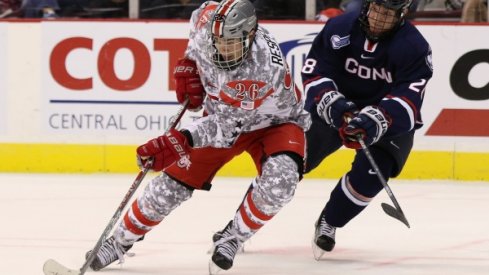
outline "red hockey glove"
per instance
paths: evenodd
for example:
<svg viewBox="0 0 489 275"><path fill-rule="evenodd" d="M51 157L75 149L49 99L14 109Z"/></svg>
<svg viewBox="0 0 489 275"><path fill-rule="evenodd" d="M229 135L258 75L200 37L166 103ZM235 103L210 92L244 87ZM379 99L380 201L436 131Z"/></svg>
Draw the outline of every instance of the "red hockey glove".
<svg viewBox="0 0 489 275"><path fill-rule="evenodd" d="M160 171L177 161L180 167L190 167L189 154L190 147L188 144L188 140L182 133L175 129L171 129L166 134L153 139L142 145L137 148L137 155L138 165L141 169L145 165L147 160L151 157L153 158L152 171Z"/></svg>
<svg viewBox="0 0 489 275"><path fill-rule="evenodd" d="M350 120L348 124L340 128L339 132L341 137L343 140L343 145L349 148L356 149L360 149L362 148L358 140L359 137L364 141L367 146L374 144L386 133L391 123L389 117L384 114L381 109L375 106L365 106L354 118Z"/></svg>
<svg viewBox="0 0 489 275"><path fill-rule="evenodd" d="M186 58L178 60L177 64L174 69L174 76L176 83L176 94L178 102L182 104L188 96L189 102L188 108L190 109L199 110L202 106L205 95L205 91L200 79L200 77L195 62L189 59Z"/></svg>

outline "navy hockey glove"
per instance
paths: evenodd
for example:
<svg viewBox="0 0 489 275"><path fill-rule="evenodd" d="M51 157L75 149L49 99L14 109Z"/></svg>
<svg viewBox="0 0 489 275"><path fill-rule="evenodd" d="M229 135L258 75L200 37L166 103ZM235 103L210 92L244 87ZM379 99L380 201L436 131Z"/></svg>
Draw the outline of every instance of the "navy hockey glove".
<svg viewBox="0 0 489 275"><path fill-rule="evenodd" d="M137 159L138 165L141 169L145 165L147 160L151 157L153 158L152 170L158 172L177 161L179 167L189 167L190 163L189 156L190 146L186 136L176 129L171 129L166 134L153 139L142 145L137 148Z"/></svg>
<svg viewBox="0 0 489 275"><path fill-rule="evenodd" d="M337 130L346 124L346 119L354 116L354 114L358 112L356 105L351 101L346 99L342 94L337 91L329 91L322 94L321 97L317 103L317 112L320 117L329 125Z"/></svg>
<svg viewBox="0 0 489 275"><path fill-rule="evenodd" d="M348 124L342 127L339 131L341 137L343 141L343 145L349 148L356 149L360 149L362 148L358 140L359 137L364 141L367 146L376 143L387 131L391 123L390 118L379 108L375 106L366 106L354 117L350 120Z"/></svg>

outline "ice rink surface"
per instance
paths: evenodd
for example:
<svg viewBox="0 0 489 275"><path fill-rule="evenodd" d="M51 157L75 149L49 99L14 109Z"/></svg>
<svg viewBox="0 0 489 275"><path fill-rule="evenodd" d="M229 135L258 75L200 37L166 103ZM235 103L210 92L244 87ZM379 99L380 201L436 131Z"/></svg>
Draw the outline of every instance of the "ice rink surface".
<svg viewBox="0 0 489 275"><path fill-rule="evenodd" d="M245 245L245 253L237 255L232 269L219 274L261 274L265 275L314 274L381 274L397 275L410 274L428 275L432 274L451 275L489 274L489 182L411 181L391 180L390 185L411 224L410 229L385 214L380 207L381 202L392 203L384 191L372 201L365 211L345 227L337 230L335 250L323 256L321 261L314 261L310 245L315 221L336 182L331 180L307 180L301 182L292 201ZM1 216L0 239L0 274L25 275L42 274L42 266L45 260L52 258L72 269L79 269L84 262L84 253L93 247L134 179L135 175L0 174L0 202ZM123 265L113 265L97 273L125 275L143 274L202 275L207 274L212 232L222 229L233 216L251 179L217 178L210 192L196 191L191 199L178 208L130 251L137 255L127 258ZM154 174L150 174L138 191L141 191Z"/></svg>

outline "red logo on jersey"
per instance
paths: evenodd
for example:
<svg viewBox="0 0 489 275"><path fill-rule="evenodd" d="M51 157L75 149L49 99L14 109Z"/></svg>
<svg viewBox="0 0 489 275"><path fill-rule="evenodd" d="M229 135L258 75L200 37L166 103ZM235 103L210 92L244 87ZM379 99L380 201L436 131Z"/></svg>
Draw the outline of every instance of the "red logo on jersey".
<svg viewBox="0 0 489 275"><path fill-rule="evenodd" d="M258 81L246 80L241 81L232 81L226 84L227 92L220 90L220 98L226 103L233 106L242 108L248 110L256 109L263 103L264 99L273 93L273 88L266 90L267 83L262 82Z"/></svg>
<svg viewBox="0 0 489 275"><path fill-rule="evenodd" d="M199 19L198 19L196 27L199 29L206 25L206 23L210 21L212 15L217 7L217 4L209 4L203 9L199 15Z"/></svg>

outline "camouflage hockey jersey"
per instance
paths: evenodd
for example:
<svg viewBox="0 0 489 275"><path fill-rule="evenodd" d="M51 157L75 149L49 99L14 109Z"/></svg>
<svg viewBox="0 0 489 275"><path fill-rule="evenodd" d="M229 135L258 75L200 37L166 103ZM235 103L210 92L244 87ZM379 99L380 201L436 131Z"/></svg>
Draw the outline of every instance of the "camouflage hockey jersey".
<svg viewBox="0 0 489 275"><path fill-rule="evenodd" d="M310 125L310 116L303 108L304 104L304 97L294 84L293 79L278 44L268 31L261 27L258 28L254 41L243 63L236 69L229 71L219 69L212 63L209 52L211 45L209 30L210 20L215 2L206 2L192 14L190 38L185 57L195 61L199 70L201 81L207 94L204 104L204 110L207 115L183 127L191 133L194 147L207 147L226 148L231 147L241 134L284 123L293 123L307 130Z"/></svg>

